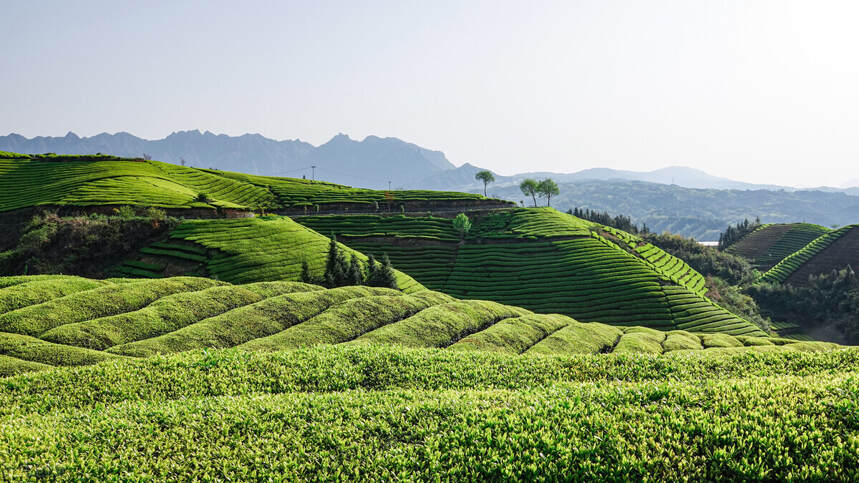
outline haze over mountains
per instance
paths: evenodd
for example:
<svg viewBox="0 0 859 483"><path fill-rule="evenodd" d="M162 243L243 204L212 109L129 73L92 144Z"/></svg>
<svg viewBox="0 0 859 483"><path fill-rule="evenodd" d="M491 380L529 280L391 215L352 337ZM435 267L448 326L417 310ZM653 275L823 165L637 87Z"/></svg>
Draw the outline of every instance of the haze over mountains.
<svg viewBox="0 0 859 483"><path fill-rule="evenodd" d="M32 154L50 152L61 154L110 154L127 157L138 157L146 154L157 160L179 164L183 161L191 166L266 175L299 176L312 176L315 171L317 179L369 188L387 188L390 180L392 187L467 190L480 186L473 175L483 168L467 163L457 167L447 159L443 152L429 149L391 137L368 136L359 142L341 133L319 147L297 139L277 141L254 133L239 136L217 135L207 131L192 130L175 132L162 139L146 140L124 132L113 134L104 133L89 137L80 137L71 131L64 137L25 137L14 133L0 137L0 150ZM510 176L496 175L496 187L517 184L526 177L551 177L560 183L594 180L620 180L670 184L688 188L748 190L753 189L796 190L792 187L742 182L710 175L700 170L679 165L646 172L592 168L567 173L527 172ZM859 196L859 188L820 188L827 191L842 191Z"/></svg>
<svg viewBox="0 0 859 483"><path fill-rule="evenodd" d="M359 142L341 133L319 147L297 139L278 141L255 134L228 136L194 130L175 132L160 140L146 140L124 132L82 138L70 132L64 137L26 137L16 134L0 137L0 150L25 153L92 154L99 153L138 158L146 154L157 160L192 166L264 175L312 178L360 187L380 189L394 188L427 189L482 192L483 186L473 177L480 167L467 163L457 167L441 151L431 150L396 138L369 136ZM631 216L635 222L647 224L654 232L666 230L704 240L715 239L724 227L748 217L759 217L765 222L805 221L830 226L857 222L859 188L822 188L807 191L791 187L746 183L718 177L690 167L673 166L648 172L640 172L595 168L568 173L531 172L507 176L496 175L496 181L489 186L489 195L518 202L523 199L517 187L521 179L551 177L560 185L561 193L552 204L560 210L582 207Z"/></svg>

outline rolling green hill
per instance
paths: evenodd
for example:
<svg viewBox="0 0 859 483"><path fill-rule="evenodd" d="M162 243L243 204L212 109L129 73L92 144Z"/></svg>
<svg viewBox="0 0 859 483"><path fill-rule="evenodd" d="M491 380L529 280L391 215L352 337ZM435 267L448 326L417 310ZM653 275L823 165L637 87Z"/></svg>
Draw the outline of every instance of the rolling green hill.
<svg viewBox="0 0 859 483"><path fill-rule="evenodd" d="M858 479L856 433L859 352L851 349L809 354L796 351L738 353L724 350L678 351L676 355L628 354L525 357L506 354L345 344L272 353L235 350L210 350L141 359L121 359L87 367L61 368L1 380L0 389L0 474L4 480L80 480L84 475L95 480L456 480L503 481L618 480L783 480L846 481Z"/></svg>
<svg viewBox="0 0 859 483"><path fill-rule="evenodd" d="M841 270L848 266L859 267L859 225L848 225L835 230L831 231L814 239L814 240L785 258L761 276L760 282L804 284L810 276L828 273L834 270Z"/></svg>
<svg viewBox="0 0 859 483"><path fill-rule="evenodd" d="M0 300L10 293L25 294L18 300L30 300L0 310L0 352L3 375L55 366L75 366L130 357L141 357L199 349L237 347L249 350L275 351L324 344L356 344L389 345L420 348L444 348L451 351L551 355L637 352L659 354L677 351L733 348L759 351L820 350L837 347L827 343L798 343L792 340L711 332L694 333L680 330L664 332L642 327L618 327L597 323L583 323L560 314L537 314L522 308L482 300L459 300L438 292L418 290L408 294L393 289L356 286L328 289L296 282L259 282L237 285L205 278L179 277L154 280L124 279L93 281L90 287L80 285L86 279L60 276L29 279L25 277L0 278ZM56 293L57 287L67 288L68 295L44 299L46 281L55 281L51 294Z"/></svg>
<svg viewBox="0 0 859 483"><path fill-rule="evenodd" d="M706 290L703 277L683 262L635 236L546 208L509 210L476 217L468 235L461 242L449 219L430 217L391 216L312 216L296 218L298 222L322 233L335 233L343 243L364 253L378 255L387 253L397 268L407 273L428 288L466 299L484 299L522 307L540 313L559 313L581 320L624 326L639 325L665 330L685 330L699 332L722 332L737 335L764 335L759 328L714 304L703 296Z"/></svg>
<svg viewBox="0 0 859 483"><path fill-rule="evenodd" d="M795 223L791 224L774 224L762 225L729 247L726 252L744 257L756 268L762 271L768 270L785 258L799 250L815 239L829 232L829 229L821 226L807 223Z"/></svg>
<svg viewBox="0 0 859 483"><path fill-rule="evenodd" d="M302 213L306 210L365 211L369 212L408 209L426 210L452 208L462 203L488 207L510 206L508 202L487 199L480 195L452 192L422 191L382 191L361 189L328 183L299 179L256 176L212 170L205 170L140 159L124 159L111 156L52 156L0 153L0 212L39 206L83 207L132 205L181 210L194 209L208 211L229 209L242 211L261 210Z"/></svg>

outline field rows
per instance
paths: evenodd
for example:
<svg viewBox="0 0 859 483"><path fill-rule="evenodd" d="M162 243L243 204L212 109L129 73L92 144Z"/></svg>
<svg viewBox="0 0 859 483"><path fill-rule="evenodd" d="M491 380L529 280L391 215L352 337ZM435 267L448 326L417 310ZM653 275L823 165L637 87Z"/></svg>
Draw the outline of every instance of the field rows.
<svg viewBox="0 0 859 483"><path fill-rule="evenodd" d="M791 275L802 267L806 263L817 255L824 251L834 243L855 229L859 229L859 225L848 225L832 231L818 237L797 251L785 258L761 276L758 282L781 283L786 281Z"/></svg>
<svg viewBox="0 0 859 483"><path fill-rule="evenodd" d="M230 350L193 351L166 357L115 360L108 364L43 371L6 379L0 387L0 479L80 481L82 475L97 480L417 480L520 481L757 480L854 481L859 448L855 443L859 352L850 349L808 354L809 343L717 349L725 341L713 336L696 338L682 333L625 332L617 345L635 349L660 345L674 349L668 356L636 352L606 356L589 354L615 335L600 332L587 339L556 320L527 319L528 328L512 344L519 348L551 332L530 350L581 341L577 355L524 357L485 350L417 349L349 344L278 352ZM503 320L483 339L490 347L508 335ZM700 343L711 343L712 349L688 350ZM415 306L406 304L396 309L405 314Z"/></svg>
<svg viewBox="0 0 859 483"><path fill-rule="evenodd" d="M592 224L563 213L545 210L513 210L478 218L465 244L437 243L444 221L413 217L386 218L368 216L359 223L346 216L303 217L297 221L312 228L342 235L340 240L363 253L379 256L386 252L396 267L412 276L426 287L465 299L483 299L526 308L539 313L561 313L576 319L626 326L643 325L666 330L679 329L728 332L738 335L764 335L760 329L702 297L704 278L682 261L624 232L613 231L617 243L590 230ZM548 237L546 233L567 233L565 237ZM675 304L691 305L681 310Z"/></svg>
<svg viewBox="0 0 859 483"><path fill-rule="evenodd" d="M235 286L209 279L182 277L158 280L102 281L87 289L77 277L56 277L55 284L68 286L69 295L39 302L44 283L53 280L44 277L31 280L20 278L0 289L0 294L32 292L30 303L7 307L0 315L0 366L4 375L51 366L75 366L128 357L143 357L197 349L238 347L253 350L275 351L324 344L375 344L446 349L458 351L487 351L511 354L561 354L623 352L658 353L728 347L771 346L773 350L821 350L836 346L829 344L794 345L798 342L766 337L731 336L726 333L708 334L712 324L690 325L690 330L662 332L642 327L616 327L599 323L582 323L561 314L537 314L522 308L482 300L457 300L446 294L424 290L408 294L390 289L362 287L327 289L295 282L260 282Z"/></svg>
<svg viewBox="0 0 859 483"><path fill-rule="evenodd" d="M804 247L815 239L829 232L831 230L818 225L806 223L796 223L794 224L777 224L763 225L728 248L727 252L741 256L748 259L758 269L764 271L768 270L785 258Z"/></svg>
<svg viewBox="0 0 859 483"><path fill-rule="evenodd" d="M192 168L154 161L135 160L101 156L63 157L63 161L22 158L12 154L0 155L0 212L41 205L68 205L72 206L117 205L151 206L165 208L229 208L247 210L271 210L338 203L375 204L377 210L399 210L399 201L479 202L487 199L477 194L433 191L383 191L354 188L329 183L295 179L267 177Z"/></svg>

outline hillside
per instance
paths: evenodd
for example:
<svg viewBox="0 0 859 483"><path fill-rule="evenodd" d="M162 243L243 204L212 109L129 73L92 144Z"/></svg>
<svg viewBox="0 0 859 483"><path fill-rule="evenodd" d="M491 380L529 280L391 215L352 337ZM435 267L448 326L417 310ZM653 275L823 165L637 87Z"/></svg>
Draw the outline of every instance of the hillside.
<svg viewBox="0 0 859 483"><path fill-rule="evenodd" d="M449 220L431 217L391 216L312 216L296 218L298 222L322 233L335 233L343 243L364 253L378 255L387 253L397 268L407 273L428 288L466 299L485 299L525 308L540 313L561 313L582 321L592 321L622 326L639 325L665 330L686 330L700 332L720 332L738 335L763 335L759 328L702 297L706 290L703 277L683 262L636 237L549 209L514 209L475 217L470 233L462 242Z"/></svg>
<svg viewBox="0 0 859 483"><path fill-rule="evenodd" d="M758 270L767 271L783 259L799 250L818 237L831 231L822 226L805 223L793 223L791 224L776 224L762 225L726 249L727 252L746 258Z"/></svg>
<svg viewBox="0 0 859 483"><path fill-rule="evenodd" d="M664 332L642 327L618 327L597 323L585 323L557 314L536 314L528 310L488 301L456 299L446 294L420 289L409 294L386 288L354 286L329 289L296 282L260 282L236 285L205 278L177 277L155 280L115 279L98 281L66 276L0 277L0 360L0 374L9 375L57 366L81 366L111 360L176 353L195 349L236 347L256 351L274 351L326 344L376 344L421 348L443 348L450 351L535 355L618 353L661 353L746 347L753 351L824 350L837 347L826 343L800 343L794 340L752 336L731 336L726 333L675 331Z"/></svg>
<svg viewBox="0 0 859 483"><path fill-rule="evenodd" d="M829 232L815 239L777 264L769 270L759 279L763 282L801 284L806 283L810 276L824 274L850 267L859 267L859 225L849 225Z"/></svg>
<svg viewBox="0 0 859 483"><path fill-rule="evenodd" d="M24 156L11 153L0 153L0 213L38 206L55 207L98 207L102 209L124 205L157 207L193 217L214 216L223 212L237 214L254 210L264 210L290 214L321 211L343 212L347 211L370 212L393 211L423 211L456 209L460 204L489 208L506 206L510 204L474 194L424 191L375 191L301 179L265 177L193 168L142 159L122 159L109 156Z"/></svg>
<svg viewBox="0 0 859 483"><path fill-rule="evenodd" d="M726 227L746 219L760 218L763 223L794 223L798 221L826 226L851 224L859 222L859 198L842 193L804 190L791 191L703 189L695 189L679 186L638 181L610 180L583 180L574 182L559 182L560 194L552 199L552 206L561 211L577 208L586 208L601 212L606 211L613 216L620 214L631 217L634 223L647 225L652 232L659 233L665 231L702 241L715 241ZM521 194L518 186L497 186L489 185L489 196L530 204L528 199ZM468 191L483 193L482 186Z"/></svg>
<svg viewBox="0 0 859 483"><path fill-rule="evenodd" d="M619 480L747 479L856 480L855 426L858 352L852 349L809 354L796 351L737 353L732 350L679 351L676 355L630 354L526 357L485 352L464 353L446 349L414 349L346 344L273 353L221 350L195 351L173 356L118 360L87 367L64 368L4 379L0 385L0 452L0 475L9 480L77 480L84 474L96 480L339 480Z"/></svg>

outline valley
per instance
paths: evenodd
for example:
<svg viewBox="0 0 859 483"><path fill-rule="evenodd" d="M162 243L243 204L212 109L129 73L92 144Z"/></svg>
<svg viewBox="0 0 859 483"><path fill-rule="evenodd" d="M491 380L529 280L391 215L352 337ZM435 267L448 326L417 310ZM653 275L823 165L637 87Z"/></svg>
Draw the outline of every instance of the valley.
<svg viewBox="0 0 859 483"><path fill-rule="evenodd" d="M113 156L43 156L2 153L0 169L0 351L0 422L8 428L0 437L0 471L5 479L71 480L84 473L96 479L429 479L610 479L745 478L764 473L775 479L855 478L854 430L857 349L807 336L829 323L796 312L770 320L747 294L770 289L766 303L807 279L855 264L855 226L832 229L803 223L756 225L723 251L684 238L629 232L546 207L528 208L477 194L433 191L369 190L310 180L236 173ZM370 271L390 269L390 286L376 286ZM808 451L807 434L814 434L816 451Z"/></svg>

